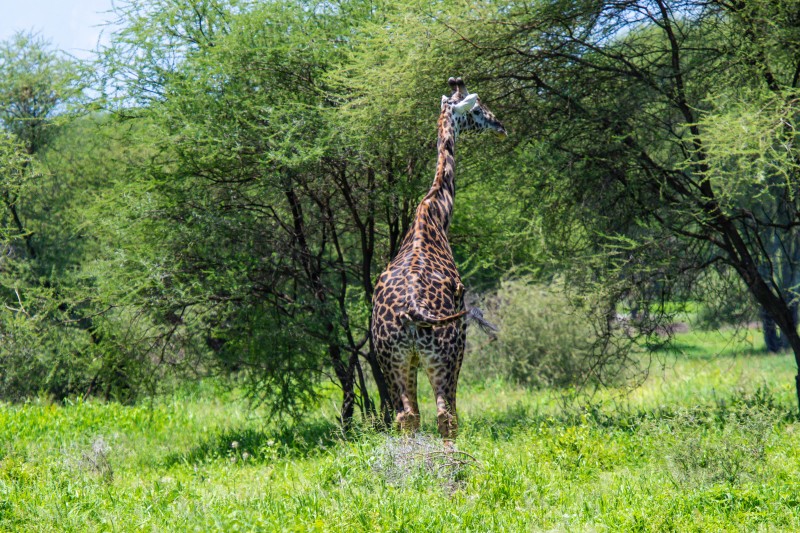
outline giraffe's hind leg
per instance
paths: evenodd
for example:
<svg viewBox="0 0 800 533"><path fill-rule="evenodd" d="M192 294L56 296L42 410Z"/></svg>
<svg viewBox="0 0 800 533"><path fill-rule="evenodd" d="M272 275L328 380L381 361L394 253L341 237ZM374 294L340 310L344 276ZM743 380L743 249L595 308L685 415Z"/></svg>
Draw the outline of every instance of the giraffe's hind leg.
<svg viewBox="0 0 800 533"><path fill-rule="evenodd" d="M427 372L432 387L437 408L437 422L439 433L445 441L451 441L456 438L458 431L458 421L456 401L457 384L464 352L466 333L465 327L461 324L455 324L436 330L433 344L434 352L428 359Z"/></svg>
<svg viewBox="0 0 800 533"><path fill-rule="evenodd" d="M438 430L443 439L448 440L455 440L458 430L458 420L456 404L456 392L457 378L451 370L440 367L438 368L428 368L428 374L434 394L437 410L437 422Z"/></svg>
<svg viewBox="0 0 800 533"><path fill-rule="evenodd" d="M397 423L401 431L413 433L419 430L420 424L420 418L417 394L417 379L419 359L416 355L407 358L398 373L399 377L398 383L399 397L399 402L395 404L397 415Z"/></svg>

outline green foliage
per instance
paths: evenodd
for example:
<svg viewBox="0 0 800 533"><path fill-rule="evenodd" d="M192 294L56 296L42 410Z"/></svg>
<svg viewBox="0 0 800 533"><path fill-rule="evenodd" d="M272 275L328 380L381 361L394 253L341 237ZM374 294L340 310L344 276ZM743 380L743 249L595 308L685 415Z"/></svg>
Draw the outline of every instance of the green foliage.
<svg viewBox="0 0 800 533"><path fill-rule="evenodd" d="M698 276L711 267L727 268L742 280L731 288L746 288L757 303L778 322L800 362L800 338L797 334L795 287L799 284L797 262L797 154L795 138L798 78L796 64L798 10L795 2L706 3L702 2L552 2L526 4L480 3L473 15L485 24L461 24L456 29L462 45L471 46L480 65L492 64L489 84L505 91L503 106L514 111L530 165L526 166L533 217L540 217L549 251L571 274L568 283L577 292L598 285L618 288L613 292L632 309L651 309L670 301L713 299L699 292ZM719 281L732 279L726 272Z"/></svg>
<svg viewBox="0 0 800 533"><path fill-rule="evenodd" d="M319 353L319 346L303 333L310 324L301 325L282 316L273 310L250 310L251 317L243 313L233 315L230 319L233 325L224 335L227 341L217 355L215 362L223 372L241 371L242 384L246 386L247 393L256 403L270 404L271 416L300 416L316 404L319 383L318 378L322 369L323 354ZM268 348L269 354L264 356Z"/></svg>
<svg viewBox="0 0 800 533"><path fill-rule="evenodd" d="M454 64L451 42L425 35L445 33L430 16L400 4L380 12L357 1L312 8L301 3L260 4L180 1L160 10L158 2L128 2L117 10L124 21L103 59L115 86L124 89L110 105L121 107L116 117L145 119L148 138L136 138L151 157L127 168L128 180L115 182L111 209L98 213L105 226L117 233L117 252L96 265L95 272L105 271L125 293L105 299L116 306L121 298L134 316L147 316L155 353L181 352L201 371L239 372L252 386L253 395L273 404L276 413L297 413L294 407L310 405L321 371L332 371L346 398L355 385L362 362L370 364L383 402L388 398L368 343L369 308L375 276L396 250L410 222L413 209L433 175L435 122L446 80L461 63ZM506 190L481 217L473 214L453 238L458 254L472 261L482 283L492 284L497 266L529 258L522 242L506 255L496 227L520 212L505 207ZM483 203L488 184L477 183L471 201ZM473 165L487 167L495 151L474 158ZM366 412L371 403L359 381L360 402ZM462 232L483 234L479 243L461 237ZM472 211L468 197L463 212Z"/></svg>
<svg viewBox="0 0 800 533"><path fill-rule="evenodd" d="M435 121L442 95L449 91L444 81L452 75L461 75L488 106L494 109L503 89L483 85L488 66L457 38L450 24L459 25L475 16L475 5L451 2L438 13L417 5L392 4L361 24L346 59L329 74L333 93L341 102L335 117L337 125L356 158L364 159L385 177L375 192L388 208L400 206L407 212L414 208L430 183L434 172ZM535 272L542 268L541 237L536 230L538 219L530 208L530 193L524 172L520 172L522 151L516 149L524 138L506 144L464 135L459 139L456 151L457 192L450 241L464 277L475 289L494 287L503 272L510 268ZM513 135L516 116L500 108L496 110ZM386 263L398 245L390 235L390 242L381 259Z"/></svg>
<svg viewBox="0 0 800 533"><path fill-rule="evenodd" d="M800 173L800 159L795 147L798 139L798 124L795 110L798 100L797 88L793 88L778 92L745 88L733 88L728 92L720 92L713 104L713 111L704 117L701 124L707 136L707 155L709 165L704 177L716 186L721 207L734 217L745 210L751 218L750 226L758 228L756 249L760 260L759 272L776 286L780 296L787 301L795 314L800 301L800 233L792 231L798 210L797 186Z"/></svg>
<svg viewBox="0 0 800 533"><path fill-rule="evenodd" d="M695 413L688 411L680 411L664 426L653 431L661 434L664 442L669 445L670 453L665 458L670 468L673 481L684 490L722 483L737 485L749 481L762 481L766 459L766 449L774 440L773 428L775 424L775 415L769 411L761 409L745 409L721 419L720 423L709 426Z"/></svg>
<svg viewBox="0 0 800 533"><path fill-rule="evenodd" d="M71 274L78 259L75 247L66 244L78 237L75 209L63 199L74 195L71 188L77 181L53 172L55 168L42 158L65 133L65 112L79 97L78 68L42 39L32 34L20 33L0 45L0 127L0 195L2 199L0 242L3 251L0 266L0 333L4 341L0 344L0 397L15 400L40 394L61 398L91 390L98 382L102 365L83 314L80 291L75 299Z"/></svg>
<svg viewBox="0 0 800 533"><path fill-rule="evenodd" d="M63 112L65 106L80 94L77 65L66 59L44 39L32 33L19 32L0 44L0 126L18 137L29 154L39 152L56 134L55 123L58 115Z"/></svg>
<svg viewBox="0 0 800 533"><path fill-rule="evenodd" d="M97 344L96 332L88 326L81 310L69 306L61 290L53 287L31 287L20 284L6 290L4 307L0 312L0 333L4 342L0 346L0 398L7 400L19 400L40 395L61 399L71 396L97 393L123 400L131 400L131 376L127 372L133 362L105 352Z"/></svg>
<svg viewBox="0 0 800 533"><path fill-rule="evenodd" d="M647 327L647 313L640 312L638 318L619 316L609 302L614 300L605 292L573 292L565 287L563 279L554 279L547 285L528 277L503 280L496 292L489 293L480 304L488 310L492 321L500 328L494 340L487 340L483 335L471 337L467 358L475 361L466 366L465 379L475 381L491 376L535 389L551 388L570 395L582 391L593 391L599 386L605 386L638 383L645 375L647 364L641 357L645 338L651 349L665 342L654 331L647 335L637 329Z"/></svg>
<svg viewBox="0 0 800 533"><path fill-rule="evenodd" d="M26 163L25 171L36 178L27 180L22 196L27 232L9 241L6 245L17 252L6 254L0 281L4 288L0 322L8 333L1 348L3 385L0 394L5 399L20 399L41 394L60 399L75 395L96 395L126 401L136 398L143 389L152 390L154 372L150 360L142 356L143 348L130 333L147 328L139 321L131 320L117 295L122 288L117 286L111 271L98 270L98 258L110 253L114 245L98 227L102 200L117 179L123 180L124 167L139 156L136 147L124 146L125 127L116 127L103 117L94 116L63 123L58 136Z"/></svg>
<svg viewBox="0 0 800 533"><path fill-rule="evenodd" d="M701 123L709 138L707 153L709 160L709 177L720 190L722 204L729 209L742 204L756 204L767 201L776 202L780 190L791 185L796 178L798 163L793 149L798 133L793 109L798 96L793 89L777 96L767 91L744 88L730 88L728 93L717 94L713 103L713 112L706 115ZM793 196L794 190L788 193Z"/></svg>
<svg viewBox="0 0 800 533"><path fill-rule="evenodd" d="M145 317L146 326L133 334L149 338L150 355L201 374L210 372L237 373L250 384L251 396L268 402L276 415L296 415L313 402L322 369L332 367L343 388L352 393L355 364L350 356L363 337L368 317L358 312L352 288L371 284L371 258L359 256L373 237L353 228L352 216L363 231L360 184L353 182L332 137L323 77L339 54L333 43L341 21L326 10L310 11L298 4L245 5L179 2L163 12L147 2L125 4L119 12L128 22L117 34L105 61L124 70L115 72L127 86L121 102L133 98L148 105L134 111L123 109L117 117L124 118L131 113L144 120L147 138L135 136L152 158L128 166L129 180L114 183L113 211L102 214L105 226L116 238L116 255L103 257L99 272L115 270L116 292L108 301L125 301L129 317ZM123 65L115 62L133 50L142 60ZM176 45L172 51L152 45ZM349 322L350 310L360 320Z"/></svg>
<svg viewBox="0 0 800 533"><path fill-rule="evenodd" d="M20 206L34 194L43 177L25 146L10 132L0 130L0 192L3 202L3 210L0 216L0 245L2 252L0 263L0 332L0 397L7 399L18 399L44 392L58 396L75 393L88 378L87 360L76 364L70 361L70 355L76 348L84 345L84 340L78 331L50 327L54 317L65 317L52 303L52 290L37 287L35 266L30 261L30 242L31 230L22 224Z"/></svg>
<svg viewBox="0 0 800 533"><path fill-rule="evenodd" d="M32 157L26 153L24 146L12 132L1 131L0 136L0 194L4 203L0 221L0 238L6 247L21 244L22 239L26 236L26 230L19 220L18 216L17 205L21 198L27 198L37 173L34 169ZM9 256L19 255L23 250L14 253L8 249L3 255Z"/></svg>
<svg viewBox="0 0 800 533"><path fill-rule="evenodd" d="M741 326L754 322L758 317L757 309L740 281L730 269L708 269L696 282L698 293L704 295L704 299L698 306L697 311L691 319L692 326L709 330L713 330L725 327L734 327Z"/></svg>

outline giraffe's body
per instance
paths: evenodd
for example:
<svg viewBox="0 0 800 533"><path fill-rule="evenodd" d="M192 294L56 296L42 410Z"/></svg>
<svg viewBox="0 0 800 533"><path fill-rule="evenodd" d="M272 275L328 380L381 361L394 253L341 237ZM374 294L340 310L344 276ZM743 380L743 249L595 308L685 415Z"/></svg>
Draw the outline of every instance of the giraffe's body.
<svg viewBox="0 0 800 533"><path fill-rule="evenodd" d="M425 369L435 394L439 432L446 439L454 439L457 429L456 402L456 388L466 341L466 318L471 317L481 322L480 311L465 311L464 290L452 253L447 235L451 218L455 193L454 170L454 147L458 131L492 129L505 136L504 128L477 99L477 95L469 95L462 81L451 78L449 82L454 91L451 97L444 97L438 122L437 169L432 187L418 207L413 221L397 254L379 278L374 291L372 333L377 356L390 388L391 398L401 429L415 431L419 426L419 412L417 402L417 373L419 365Z"/></svg>

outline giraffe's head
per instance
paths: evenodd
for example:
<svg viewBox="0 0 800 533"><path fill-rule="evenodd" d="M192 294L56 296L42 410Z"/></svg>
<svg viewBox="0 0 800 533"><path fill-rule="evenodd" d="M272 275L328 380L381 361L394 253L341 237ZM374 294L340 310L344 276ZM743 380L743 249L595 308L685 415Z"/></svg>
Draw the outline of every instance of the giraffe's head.
<svg viewBox="0 0 800 533"><path fill-rule="evenodd" d="M476 93L469 94L463 79L450 77L448 83L453 91L450 97L442 95L442 107L448 106L452 112L453 125L457 133L468 131L474 131L481 132L487 130L494 131L500 138L504 138L508 135L501 122L497 120L493 113L481 102Z"/></svg>

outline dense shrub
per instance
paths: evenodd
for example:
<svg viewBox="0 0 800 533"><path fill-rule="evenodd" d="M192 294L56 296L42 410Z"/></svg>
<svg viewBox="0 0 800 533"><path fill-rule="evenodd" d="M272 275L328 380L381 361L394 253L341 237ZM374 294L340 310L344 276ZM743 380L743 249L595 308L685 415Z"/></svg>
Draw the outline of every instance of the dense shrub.
<svg viewBox="0 0 800 533"><path fill-rule="evenodd" d="M585 309L578 309L570 301L560 286L547 286L522 280L503 281L496 293L486 297L481 305L485 306L488 317L500 327L495 341L487 341L485 336L477 334L470 336L470 345L465 366L465 376L467 380L497 377L533 387L560 386L583 383L592 379L592 373L598 370L597 337Z"/></svg>
<svg viewBox="0 0 800 533"><path fill-rule="evenodd" d="M0 401L18 401L41 395L57 400L73 397L94 395L125 402L133 401L154 376L152 367L145 361L102 341L102 332L97 327L88 327L85 321L75 319L69 309L59 310L57 301L44 291L27 291L36 294L20 300L16 307L7 304L0 312Z"/></svg>

